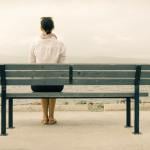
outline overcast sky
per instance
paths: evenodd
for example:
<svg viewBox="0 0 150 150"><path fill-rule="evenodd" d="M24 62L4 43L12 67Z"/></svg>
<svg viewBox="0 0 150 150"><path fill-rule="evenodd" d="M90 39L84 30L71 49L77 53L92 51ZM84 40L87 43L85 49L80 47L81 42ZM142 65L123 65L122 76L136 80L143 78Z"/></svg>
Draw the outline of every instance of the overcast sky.
<svg viewBox="0 0 150 150"><path fill-rule="evenodd" d="M0 0L0 55L13 55L27 57L29 47L33 40L40 35L40 16L49 16L53 17L56 27L54 32L58 35L59 39L63 41L67 48L67 54L72 57L76 56L85 57L96 57L104 56L123 57L146 58L150 58L150 0L52 0Z"/></svg>

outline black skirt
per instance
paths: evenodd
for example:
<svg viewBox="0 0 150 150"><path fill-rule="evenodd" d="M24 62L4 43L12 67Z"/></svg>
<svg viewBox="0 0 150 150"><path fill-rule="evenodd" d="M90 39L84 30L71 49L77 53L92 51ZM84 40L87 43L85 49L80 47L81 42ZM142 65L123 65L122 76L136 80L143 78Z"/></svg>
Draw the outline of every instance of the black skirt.
<svg viewBox="0 0 150 150"><path fill-rule="evenodd" d="M33 92L60 92L64 89L64 85L43 85L45 86L37 85L31 85L31 88Z"/></svg>

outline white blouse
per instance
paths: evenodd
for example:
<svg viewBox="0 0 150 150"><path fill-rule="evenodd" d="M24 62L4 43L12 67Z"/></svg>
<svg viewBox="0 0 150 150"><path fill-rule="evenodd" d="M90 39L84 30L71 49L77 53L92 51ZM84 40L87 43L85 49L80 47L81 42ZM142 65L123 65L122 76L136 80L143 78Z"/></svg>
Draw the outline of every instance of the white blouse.
<svg viewBox="0 0 150 150"><path fill-rule="evenodd" d="M36 64L34 63L43 64L48 64L46 63L55 64L60 64L65 63L66 57L66 49L63 43L57 40L57 39L56 35L52 34L46 35L47 34L42 34L40 38L33 43L30 49L29 54L29 63Z"/></svg>

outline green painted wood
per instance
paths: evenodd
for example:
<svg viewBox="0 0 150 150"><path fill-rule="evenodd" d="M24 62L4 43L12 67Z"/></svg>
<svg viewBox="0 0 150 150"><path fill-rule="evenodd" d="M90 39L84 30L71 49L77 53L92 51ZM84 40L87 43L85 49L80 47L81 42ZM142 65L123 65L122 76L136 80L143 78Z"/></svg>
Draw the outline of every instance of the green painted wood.
<svg viewBox="0 0 150 150"><path fill-rule="evenodd" d="M69 82L69 79L60 79L56 78L50 79L51 78L47 79L7 79L6 81L7 85L32 85L30 84L35 85L70 85L68 84L73 85L133 85L134 83L134 79L74 79L72 83Z"/></svg>
<svg viewBox="0 0 150 150"><path fill-rule="evenodd" d="M73 67L74 70L135 70L136 69L136 65L125 65L113 64L115 65L111 64L113 65L109 64L74 64Z"/></svg>
<svg viewBox="0 0 150 150"><path fill-rule="evenodd" d="M69 71L58 71L54 70L48 71L37 71L33 70L35 71L6 71L6 77L69 77Z"/></svg>
<svg viewBox="0 0 150 150"><path fill-rule="evenodd" d="M107 77L112 78L110 77L115 78L134 78L135 76L135 71L88 71L82 70L84 71L74 71L73 74L74 77ZM55 70L47 71L36 71L30 70L32 71L6 71L6 77L69 77L69 73L68 69L67 71L59 71ZM141 76L141 78L150 78L150 72L146 71L142 71Z"/></svg>
<svg viewBox="0 0 150 150"><path fill-rule="evenodd" d="M65 64L7 64L6 66L6 70L68 70L69 69L69 65Z"/></svg>
<svg viewBox="0 0 150 150"><path fill-rule="evenodd" d="M117 78L121 77L122 78L134 78L135 76L135 71L74 71L73 73L73 77L107 77L111 78L109 77ZM68 77L69 75L69 71L58 71L54 70L48 71L37 71L33 70L35 71L6 71L6 77Z"/></svg>
<svg viewBox="0 0 150 150"><path fill-rule="evenodd" d="M136 66L137 65L130 65L120 64L122 65L116 64L6 64L6 70L38 70L36 69L43 70L52 70L63 69L65 70L69 69L69 66L72 65L74 70L135 70Z"/></svg>
<svg viewBox="0 0 150 150"><path fill-rule="evenodd" d="M7 85L68 85L69 83L69 79L62 79L54 78L56 79L52 78L54 79L7 79L6 81Z"/></svg>
<svg viewBox="0 0 150 150"><path fill-rule="evenodd" d="M135 72L133 71L128 72L124 71L74 71L73 74L74 77L107 77L112 78L110 77L115 78L134 78L135 76ZM62 71L52 70L54 71L50 70L52 71L6 71L6 77L69 77L69 72L67 71ZM141 73L141 78L150 78L150 72L146 71Z"/></svg>
<svg viewBox="0 0 150 150"><path fill-rule="evenodd" d="M73 82L74 85L133 85L134 83L134 79L74 79Z"/></svg>
<svg viewBox="0 0 150 150"><path fill-rule="evenodd" d="M150 64L144 64L146 65L142 65L142 70L150 70Z"/></svg>
<svg viewBox="0 0 150 150"><path fill-rule="evenodd" d="M72 85L134 85L134 83L135 69L136 65L130 65L102 64L7 64L6 67L6 76L9 77L16 77L14 76L18 77L14 79L11 78L7 79L7 84L10 85L38 85L36 84L43 85L68 85L70 84L68 80L69 80L69 66L72 65L73 67L73 81ZM142 77L141 82L140 84L145 85L149 85L150 83L148 79L149 78L150 78L150 70L148 70L150 65L142 65L142 69L143 69L147 70L145 71L142 70L141 79ZM44 76L44 79L37 79L27 78L26 77L36 77L34 76L40 77ZM53 79L46 79L46 77L56 77ZM26 78L26 79L21 78L19 77L24 77ZM44 73L44 70L48 70L46 71ZM62 78L64 77L68 77L68 78ZM100 77L99 79L96 77ZM143 78L147 78L147 79L143 79ZM15 68L15 71L11 71L14 70ZM84 70L79 70L82 69ZM17 71L20 70L22 71Z"/></svg>
<svg viewBox="0 0 150 150"><path fill-rule="evenodd" d="M107 77L112 78L110 77L115 78L135 78L135 71L102 71L104 70L96 71L92 70L94 71L88 71L82 70L84 71L74 71L73 74L74 77L105 77L105 78Z"/></svg>
<svg viewBox="0 0 150 150"><path fill-rule="evenodd" d="M150 78L150 70L148 71L144 71L142 70L141 74L141 78Z"/></svg>
<svg viewBox="0 0 150 150"><path fill-rule="evenodd" d="M150 79L141 79L140 84L141 85L150 85Z"/></svg>
<svg viewBox="0 0 150 150"><path fill-rule="evenodd" d="M62 92L35 92L31 93L7 93L7 98L11 97L16 98L43 98L41 97L46 98L47 96L47 98L51 97L60 98L119 98L130 97L134 97L134 93L76 93L68 92L70 93L64 92L66 93ZM140 93L140 96L144 96L142 97L148 96L148 93Z"/></svg>

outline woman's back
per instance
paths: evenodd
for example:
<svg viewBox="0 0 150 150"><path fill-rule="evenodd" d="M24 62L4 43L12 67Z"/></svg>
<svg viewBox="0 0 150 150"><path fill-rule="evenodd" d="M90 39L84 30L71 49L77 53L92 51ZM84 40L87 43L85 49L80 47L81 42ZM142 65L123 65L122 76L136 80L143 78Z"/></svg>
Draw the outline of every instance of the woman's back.
<svg viewBox="0 0 150 150"><path fill-rule="evenodd" d="M54 64L63 63L65 62L66 52L65 48L63 44L57 40L57 38L52 32L52 31L54 28L54 23L51 17L42 17L41 20L41 28L42 34L40 38L36 41L33 44L30 50L29 57L29 62L32 63L38 63L42 64L52 63ZM43 116L42 123L45 124L53 124L57 123L57 122L54 117L54 111L56 102L56 98L42 98L41 101L43 112ZM43 85L39 84L41 85L31 85L31 88L33 92L60 92L64 89L64 85Z"/></svg>
<svg viewBox="0 0 150 150"><path fill-rule="evenodd" d="M66 51L63 43L57 40L57 37L53 34L48 34L50 35L44 34L42 34L40 38L33 43L32 46L30 50L29 59L30 63L35 63L44 64L48 63L53 64L60 64L65 62L66 56Z"/></svg>

